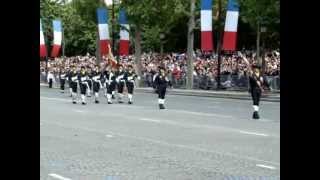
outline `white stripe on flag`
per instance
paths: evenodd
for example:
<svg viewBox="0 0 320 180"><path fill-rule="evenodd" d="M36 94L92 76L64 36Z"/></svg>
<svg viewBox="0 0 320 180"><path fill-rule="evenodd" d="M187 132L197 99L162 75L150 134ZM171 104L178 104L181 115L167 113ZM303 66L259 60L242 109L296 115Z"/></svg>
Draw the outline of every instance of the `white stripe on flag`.
<svg viewBox="0 0 320 180"><path fill-rule="evenodd" d="M55 31L54 34L54 45L61 45L62 39L62 33L57 31Z"/></svg>
<svg viewBox="0 0 320 180"><path fill-rule="evenodd" d="M238 11L227 11L226 21L225 23L225 27L224 31L231 32L237 32L238 21L239 13Z"/></svg>
<svg viewBox="0 0 320 180"><path fill-rule="evenodd" d="M120 40L129 40L129 32L127 30L123 29L124 30L120 30ZM125 28L129 29L129 25L127 24L123 24L122 26L127 27Z"/></svg>
<svg viewBox="0 0 320 180"><path fill-rule="evenodd" d="M40 33L40 45L44 45L45 44L44 40L44 36L42 30Z"/></svg>
<svg viewBox="0 0 320 180"><path fill-rule="evenodd" d="M108 24L98 24L99 32L99 36L100 40L109 40L110 38L109 33L109 29Z"/></svg>
<svg viewBox="0 0 320 180"><path fill-rule="evenodd" d="M212 31L212 11L210 10L201 10L201 31Z"/></svg>

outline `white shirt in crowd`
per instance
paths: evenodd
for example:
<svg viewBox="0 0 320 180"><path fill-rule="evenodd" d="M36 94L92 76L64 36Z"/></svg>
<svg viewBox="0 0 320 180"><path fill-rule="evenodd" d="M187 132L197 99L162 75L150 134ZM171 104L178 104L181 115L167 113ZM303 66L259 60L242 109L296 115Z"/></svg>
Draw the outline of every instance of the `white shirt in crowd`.
<svg viewBox="0 0 320 180"><path fill-rule="evenodd" d="M48 83L51 78L54 83L55 81L54 75L50 72L49 71L47 78Z"/></svg>

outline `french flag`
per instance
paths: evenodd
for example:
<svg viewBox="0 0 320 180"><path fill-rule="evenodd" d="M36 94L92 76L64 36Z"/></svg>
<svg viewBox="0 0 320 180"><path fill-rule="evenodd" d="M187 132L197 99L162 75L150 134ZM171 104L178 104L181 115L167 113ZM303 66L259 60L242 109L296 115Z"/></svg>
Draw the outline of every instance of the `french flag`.
<svg viewBox="0 0 320 180"><path fill-rule="evenodd" d="M120 56L124 55L128 55L129 53L129 34L128 29L129 31L129 25L127 21L126 12L124 10L120 10L119 18L119 22L120 26L125 27L120 29L120 39L119 50L119 54Z"/></svg>
<svg viewBox="0 0 320 180"><path fill-rule="evenodd" d="M62 34L62 28L61 21L59 20L53 20L54 39L53 47L51 53L51 57L57 57L59 54L60 48L61 50Z"/></svg>
<svg viewBox="0 0 320 180"><path fill-rule="evenodd" d="M46 57L47 53L45 42L44 36L42 28L41 18L40 20L40 57Z"/></svg>
<svg viewBox="0 0 320 180"><path fill-rule="evenodd" d="M110 44L109 27L107 21L108 23L108 12L106 8L99 8L97 9L98 27L99 32L100 48L100 54L103 55L107 55L109 52L108 45Z"/></svg>
<svg viewBox="0 0 320 180"><path fill-rule="evenodd" d="M201 50L206 51L212 51L213 49L213 42L212 23L212 0L201 0Z"/></svg>
<svg viewBox="0 0 320 180"><path fill-rule="evenodd" d="M236 49L237 31L238 22L239 14L239 6L236 0L229 0L228 2L226 19L224 33L223 44L222 49L228 51L235 51Z"/></svg>

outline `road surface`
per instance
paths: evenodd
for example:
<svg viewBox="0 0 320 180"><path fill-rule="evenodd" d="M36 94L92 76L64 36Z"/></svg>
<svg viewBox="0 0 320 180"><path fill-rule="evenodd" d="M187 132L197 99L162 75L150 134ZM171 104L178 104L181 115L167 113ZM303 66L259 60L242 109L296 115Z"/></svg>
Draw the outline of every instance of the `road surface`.
<svg viewBox="0 0 320 180"><path fill-rule="evenodd" d="M88 104L84 106L79 103L75 105L71 103L71 99L67 93L63 94L57 89L49 89L45 87L40 87L40 180L47 180L162 180L181 180L266 179L271 180L280 178L280 104L275 102L261 102L260 120L251 120L252 110L252 102L245 100L168 95L166 101L167 110L158 110L157 95L146 93L135 93L133 105L115 103L111 105L107 104L105 98L101 97L101 104L93 104L93 98L88 99Z"/></svg>

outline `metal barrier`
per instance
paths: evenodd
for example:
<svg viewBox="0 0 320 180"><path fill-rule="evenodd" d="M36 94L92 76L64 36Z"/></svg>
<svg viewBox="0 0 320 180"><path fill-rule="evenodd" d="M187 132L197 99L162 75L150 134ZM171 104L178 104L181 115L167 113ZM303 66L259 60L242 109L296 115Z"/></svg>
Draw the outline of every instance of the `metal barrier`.
<svg viewBox="0 0 320 180"><path fill-rule="evenodd" d="M248 89L249 83L248 77L244 75L221 75L221 83L222 87L226 90L236 90L245 91ZM194 76L193 89L213 90L217 88L217 79L204 75L199 75L201 76ZM265 79L266 83L269 87L271 91L280 91L280 76L266 76ZM186 76L184 75L180 77L182 78L177 79L172 76L169 78L174 88L179 89L185 89L186 87ZM153 76L150 74L145 74L141 79L143 88L144 87L153 87ZM45 74L40 73L40 82L45 83L46 83L46 79ZM59 87L60 86L58 77L59 76L55 75L55 81L54 85L55 87Z"/></svg>

